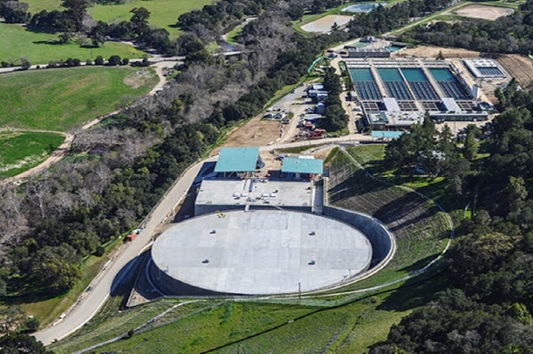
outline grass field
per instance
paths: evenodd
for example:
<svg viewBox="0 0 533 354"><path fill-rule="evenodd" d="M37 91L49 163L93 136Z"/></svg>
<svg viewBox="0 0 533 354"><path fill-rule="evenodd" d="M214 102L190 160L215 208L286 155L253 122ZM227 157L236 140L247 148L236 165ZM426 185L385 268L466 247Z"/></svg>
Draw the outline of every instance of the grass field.
<svg viewBox="0 0 533 354"><path fill-rule="evenodd" d="M0 177L11 177L27 170L39 164L43 161L64 141L65 137L61 134L40 132L0 132Z"/></svg>
<svg viewBox="0 0 533 354"><path fill-rule="evenodd" d="M189 0L183 0L179 1L171 0L153 0L149 1L143 0L126 0L126 4L114 5L96 5L88 9L95 20L99 20L111 23L129 20L132 15L130 12L133 8L140 7L146 8L151 14L149 22L152 26L164 28L170 33L171 37L177 37L180 33L179 29L175 27L170 27L175 25L179 16L194 9L200 9L205 5L213 3L209 0L199 0L195 1ZM30 12L36 13L44 9L47 10L59 9L61 0L28 0L27 2L30 6Z"/></svg>
<svg viewBox="0 0 533 354"><path fill-rule="evenodd" d="M310 353L335 352L344 353L362 353L367 351L369 346L385 339L391 326L413 310L425 304L432 299L433 294L445 286L446 280L442 273L428 278L423 282L412 282L400 288L391 288L375 294L364 296L336 307L293 305L277 303L239 302L212 300L203 301L176 308L158 320L153 322L131 337L96 349L97 352L174 353L197 353L211 351L226 353L253 353L257 352ZM177 304L179 300L165 299L122 311L105 310L75 335L50 347L57 353L70 353L110 339L127 332Z"/></svg>
<svg viewBox="0 0 533 354"><path fill-rule="evenodd" d="M21 57L25 57L33 64L47 64L51 60L64 60L70 57L79 59L83 61L90 59L94 60L99 55L108 58L112 55L118 55L122 57L133 58L140 58L147 54L129 45L115 42L107 42L102 48L81 48L77 43L71 43L62 45L50 44L46 42L56 40L59 35L50 33L39 33L28 31L22 25L0 23L0 61L4 61L9 62L12 58L17 60Z"/></svg>
<svg viewBox="0 0 533 354"><path fill-rule="evenodd" d="M52 69L4 74L0 75L0 96L2 100L0 107L0 127L25 128L64 131L77 127L83 123L115 110L115 105L119 103L126 98L131 98L146 94L158 81L157 76L149 69L139 69L128 67L79 67L81 68Z"/></svg>

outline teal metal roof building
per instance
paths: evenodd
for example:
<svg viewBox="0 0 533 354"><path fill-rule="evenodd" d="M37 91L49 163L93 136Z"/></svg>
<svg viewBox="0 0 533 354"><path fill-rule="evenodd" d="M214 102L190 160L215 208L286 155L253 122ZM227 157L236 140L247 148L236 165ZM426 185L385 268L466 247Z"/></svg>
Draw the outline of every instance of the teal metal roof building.
<svg viewBox="0 0 533 354"><path fill-rule="evenodd" d="M307 159L287 157L283 159L282 173L292 173L317 174L323 174L323 161L316 159Z"/></svg>
<svg viewBox="0 0 533 354"><path fill-rule="evenodd" d="M400 136L405 133L402 131L372 131L371 134L372 137L379 138L384 138L395 139L400 137Z"/></svg>
<svg viewBox="0 0 533 354"><path fill-rule="evenodd" d="M248 172L255 171L258 166L259 158L259 147L250 147L248 148L222 148L219 155L215 170L216 173L234 172Z"/></svg>

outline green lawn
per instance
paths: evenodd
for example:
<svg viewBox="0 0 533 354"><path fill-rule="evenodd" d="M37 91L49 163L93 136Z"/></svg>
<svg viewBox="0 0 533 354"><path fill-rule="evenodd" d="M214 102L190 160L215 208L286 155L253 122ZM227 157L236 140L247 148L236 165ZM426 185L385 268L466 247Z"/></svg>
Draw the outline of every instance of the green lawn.
<svg viewBox="0 0 533 354"><path fill-rule="evenodd" d="M43 161L63 142L65 138L62 134L38 132L0 132L0 177L11 177L27 170L37 165Z"/></svg>
<svg viewBox="0 0 533 354"><path fill-rule="evenodd" d="M102 48L82 48L76 43L72 43L60 45L46 43L58 39L58 35L50 33L40 33L28 31L25 27L17 24L10 24L0 23L0 61L4 61L8 62L12 59L17 60L21 57L26 57L33 64L47 64L51 60L64 60L70 57L79 59L83 61L96 58L96 56L100 55L106 58L116 54L122 57L135 58L141 58L145 53L136 49L130 45L113 42L107 42Z"/></svg>
<svg viewBox="0 0 533 354"><path fill-rule="evenodd" d="M96 5L88 9L95 20L101 20L107 22L118 22L130 19L132 14L130 12L133 8L140 7L144 7L150 11L151 15L149 22L152 26L164 28L168 30L172 37L177 37L180 33L179 29L171 26L175 25L179 16L194 9L200 9L205 5L213 3L209 0L182 0L178 1L174 0L153 0L149 1L143 0L126 0L126 4L116 5ZM59 9L61 0L28 0L31 12L36 13L44 9L48 10Z"/></svg>
<svg viewBox="0 0 533 354"><path fill-rule="evenodd" d="M402 317L431 300L434 294L446 286L446 277L442 273L414 282L409 282L400 287L395 287L370 295L361 295L336 307L320 306L307 306L295 304L250 302L238 302L215 300L203 301L177 308L127 339L97 348L95 352L162 353L196 353L213 351L223 353L253 353L257 352L288 353L321 353L325 352L358 353L368 352L369 346L386 339L391 325L398 323ZM50 347L57 353L70 353L107 340L138 326L180 301L165 299L119 312L113 311L106 314L105 310L75 335Z"/></svg>
<svg viewBox="0 0 533 354"><path fill-rule="evenodd" d="M79 126L83 123L115 110L115 105L123 100L146 94L158 81L157 76L150 70L145 68L141 69L126 67L81 67L76 68L36 70L4 74L0 75L0 96L2 100L0 107L0 127L43 129L50 130L65 131Z"/></svg>

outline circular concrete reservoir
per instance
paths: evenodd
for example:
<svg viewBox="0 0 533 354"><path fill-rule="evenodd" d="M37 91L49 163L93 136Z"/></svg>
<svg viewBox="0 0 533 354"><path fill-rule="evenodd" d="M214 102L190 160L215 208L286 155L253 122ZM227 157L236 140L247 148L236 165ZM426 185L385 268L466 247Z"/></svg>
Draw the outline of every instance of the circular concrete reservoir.
<svg viewBox="0 0 533 354"><path fill-rule="evenodd" d="M177 224L158 237L152 248L152 262L150 276L155 286L168 295L188 295L235 294L251 295L305 292L340 283L368 269L372 258L372 247L369 241L359 230L340 221L311 214L287 211L258 210L249 212L235 211L205 215Z"/></svg>

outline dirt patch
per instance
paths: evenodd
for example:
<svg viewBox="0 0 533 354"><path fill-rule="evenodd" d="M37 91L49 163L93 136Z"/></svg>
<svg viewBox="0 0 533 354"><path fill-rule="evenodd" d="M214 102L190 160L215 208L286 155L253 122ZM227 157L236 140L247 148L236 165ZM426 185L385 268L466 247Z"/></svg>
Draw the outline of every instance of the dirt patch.
<svg viewBox="0 0 533 354"><path fill-rule="evenodd" d="M332 27L335 22L338 26L342 26L347 24L352 18L352 16L332 15L328 15L317 20L300 27L307 32L322 33L326 33L330 32Z"/></svg>
<svg viewBox="0 0 533 354"><path fill-rule="evenodd" d="M136 89L146 84L151 80L152 76L152 75L149 70L145 69L143 70L137 71L127 76L123 79L123 83L128 86L134 89Z"/></svg>
<svg viewBox="0 0 533 354"><path fill-rule="evenodd" d="M439 54L440 51L442 54L445 58L467 58L478 57L480 56L480 52L458 48L449 47L427 46L419 46L415 48L406 48L394 56L397 57L415 57L436 58Z"/></svg>
<svg viewBox="0 0 533 354"><path fill-rule="evenodd" d="M520 85L524 88L532 86L533 80L533 64L532 60L526 57L514 54L508 54L500 56L497 60L509 74L517 80Z"/></svg>
<svg viewBox="0 0 533 354"><path fill-rule="evenodd" d="M491 20L495 20L501 17L507 16L513 13L515 9L506 8L502 7L479 5L469 5L452 12L460 16L480 19Z"/></svg>
<svg viewBox="0 0 533 354"><path fill-rule="evenodd" d="M231 132L229 132L225 143L220 147L236 147L259 146L263 146L272 142L273 144L280 136L280 122L271 120L261 120L261 115L246 122L243 126L234 128ZM220 148L216 148L212 153L212 156L219 153Z"/></svg>

